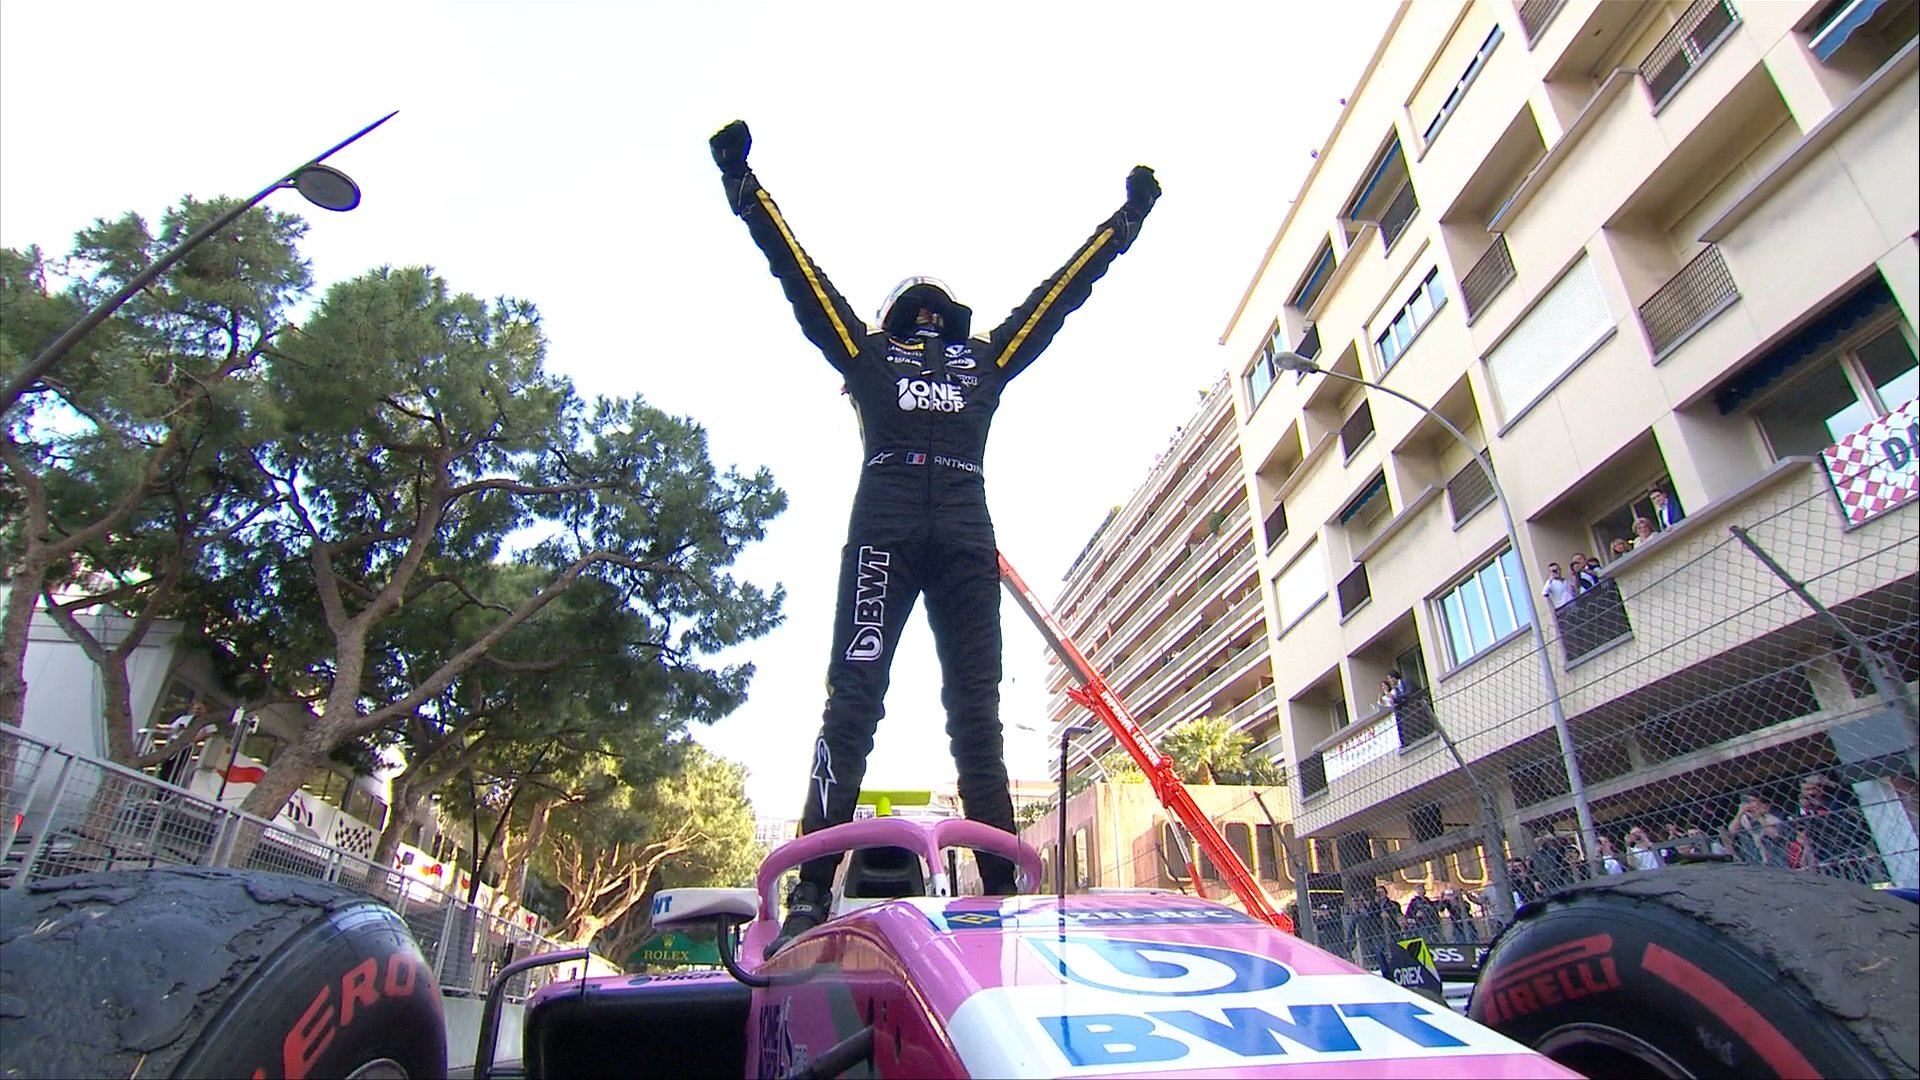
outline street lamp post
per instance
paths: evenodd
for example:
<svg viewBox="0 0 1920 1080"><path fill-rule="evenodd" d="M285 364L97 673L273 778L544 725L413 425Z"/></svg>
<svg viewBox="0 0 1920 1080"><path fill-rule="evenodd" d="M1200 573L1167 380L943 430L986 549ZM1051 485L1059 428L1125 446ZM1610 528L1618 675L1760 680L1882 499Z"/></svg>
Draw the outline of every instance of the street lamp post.
<svg viewBox="0 0 1920 1080"><path fill-rule="evenodd" d="M343 213L356 207L360 203L361 191L352 179L338 169L322 164L327 158L376 129L397 114L397 110L369 124L302 165L286 173L244 202L203 226L126 283L116 294L99 304L50 343L12 379L0 404L0 413L8 410L41 379L84 337L186 255L279 189L292 187L316 206Z"/></svg>
<svg viewBox="0 0 1920 1080"><path fill-rule="evenodd" d="M1325 375L1376 390L1407 403L1433 419L1469 451L1492 488L1503 519L1510 549L1514 554L1529 607L1531 638L1548 700L1549 713L1562 754L1586 858L1591 863L1600 858L1592 812L1541 624L1531 579L1527 571L1511 507L1485 453L1470 442L1462 431L1432 408L1400 392L1374 382L1321 368L1310 359L1285 351L1274 358L1276 369ZM1473 779L1465 761L1436 718L1436 725L1463 769ZM1504 869L1504 852L1496 851L1500 866ZM1498 898L1504 906L1510 895Z"/></svg>
<svg viewBox="0 0 1920 1080"><path fill-rule="evenodd" d="M1092 733L1094 729L1084 726L1070 725L1062 728L1060 739L1060 769L1058 823L1058 846L1056 852L1056 880L1059 895L1064 896L1067 890L1066 880L1068 829L1067 822L1068 776L1067 769L1070 740L1075 737Z"/></svg>

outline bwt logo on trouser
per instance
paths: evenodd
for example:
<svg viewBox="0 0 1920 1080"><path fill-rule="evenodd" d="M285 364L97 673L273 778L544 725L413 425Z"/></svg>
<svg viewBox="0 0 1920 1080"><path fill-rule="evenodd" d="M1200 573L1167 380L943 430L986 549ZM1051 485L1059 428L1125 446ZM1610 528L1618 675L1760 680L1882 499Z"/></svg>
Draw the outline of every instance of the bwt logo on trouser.
<svg viewBox="0 0 1920 1080"><path fill-rule="evenodd" d="M847 660L853 662L870 662L880 659L884 651L885 604L891 553L862 545L858 556L857 585L852 611L854 634L845 654Z"/></svg>

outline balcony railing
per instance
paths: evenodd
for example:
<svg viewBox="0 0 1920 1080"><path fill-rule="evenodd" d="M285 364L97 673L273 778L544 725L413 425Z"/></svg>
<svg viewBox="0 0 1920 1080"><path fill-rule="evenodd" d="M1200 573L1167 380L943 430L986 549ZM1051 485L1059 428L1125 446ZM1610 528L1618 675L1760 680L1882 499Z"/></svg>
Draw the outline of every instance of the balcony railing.
<svg viewBox="0 0 1920 1080"><path fill-rule="evenodd" d="M1229 725L1237 729L1244 722L1275 705L1278 697L1276 687L1268 686L1234 707L1224 714L1223 720Z"/></svg>
<svg viewBox="0 0 1920 1080"><path fill-rule="evenodd" d="M1303 798L1308 798L1326 791L1328 787L1325 768L1324 751L1310 755L1301 761L1299 771Z"/></svg>
<svg viewBox="0 0 1920 1080"><path fill-rule="evenodd" d="M1405 229L1418 210L1418 203L1410 181L1403 184L1383 213L1379 224L1384 248L1391 248Z"/></svg>
<svg viewBox="0 0 1920 1080"><path fill-rule="evenodd" d="M1490 301L1515 279L1515 270L1504 234L1497 234L1493 243L1460 282L1467 320L1470 324Z"/></svg>
<svg viewBox="0 0 1920 1080"><path fill-rule="evenodd" d="M1632 637L1633 632L1618 585L1611 577L1602 576L1597 586L1589 589L1554 611L1565 661L1570 664L1589 655L1614 642Z"/></svg>
<svg viewBox="0 0 1920 1080"><path fill-rule="evenodd" d="M1351 614L1371 598L1370 583L1364 563L1359 565L1340 582L1337 590L1342 618Z"/></svg>
<svg viewBox="0 0 1920 1080"><path fill-rule="evenodd" d="M1533 44L1563 5L1565 0L1524 0L1519 7L1519 17L1529 45Z"/></svg>
<svg viewBox="0 0 1920 1080"><path fill-rule="evenodd" d="M1164 709L1152 710L1155 716L1184 716L1188 710L1202 704L1229 681L1244 674L1255 664L1265 659L1269 649L1267 637L1263 634L1250 644L1229 655L1223 665L1205 677L1202 681L1183 693Z"/></svg>
<svg viewBox="0 0 1920 1080"><path fill-rule="evenodd" d="M1477 461L1471 461L1448 481L1446 489L1452 519L1456 525L1472 513L1493 500L1496 494L1493 483Z"/></svg>
<svg viewBox="0 0 1920 1080"><path fill-rule="evenodd" d="M1265 545L1270 550L1288 531L1288 522L1284 503L1276 505L1274 509L1267 517L1265 521L1264 533Z"/></svg>
<svg viewBox="0 0 1920 1080"><path fill-rule="evenodd" d="M1394 715L1401 747L1406 747L1435 733L1437 729L1433 702L1429 690L1422 688L1414 691L1394 708Z"/></svg>
<svg viewBox="0 0 1920 1080"><path fill-rule="evenodd" d="M1363 401L1357 410L1343 422L1340 433L1340 439L1344 458L1350 460L1360 447L1375 431L1374 421L1371 415L1370 403Z"/></svg>
<svg viewBox="0 0 1920 1080"><path fill-rule="evenodd" d="M1314 324L1310 327L1297 344L1294 351L1297 355L1310 360L1318 357L1322 346L1318 324Z"/></svg>
<svg viewBox="0 0 1920 1080"><path fill-rule="evenodd" d="M1726 38L1741 19L1730 0L1696 0L1686 10L1675 25L1650 51L1639 69L1653 99L1653 107L1657 110L1675 93L1688 77Z"/></svg>
<svg viewBox="0 0 1920 1080"><path fill-rule="evenodd" d="M1639 307L1639 316L1657 361L1701 327L1740 299L1740 294L1717 247L1709 245Z"/></svg>

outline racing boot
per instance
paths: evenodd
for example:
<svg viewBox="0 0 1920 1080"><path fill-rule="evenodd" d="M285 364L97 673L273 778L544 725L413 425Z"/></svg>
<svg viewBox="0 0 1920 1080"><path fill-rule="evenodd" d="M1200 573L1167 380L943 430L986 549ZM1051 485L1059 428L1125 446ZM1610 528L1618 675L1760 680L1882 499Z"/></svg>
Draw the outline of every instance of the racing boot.
<svg viewBox="0 0 1920 1080"><path fill-rule="evenodd" d="M976 852L975 857L982 881L982 894L989 896L1010 896L1018 894L1015 865L1010 860L984 852Z"/></svg>
<svg viewBox="0 0 1920 1080"><path fill-rule="evenodd" d="M787 897L787 912L778 935L764 950L763 959L770 959L791 940L825 921L829 914L831 894L829 889L802 880L794 886Z"/></svg>

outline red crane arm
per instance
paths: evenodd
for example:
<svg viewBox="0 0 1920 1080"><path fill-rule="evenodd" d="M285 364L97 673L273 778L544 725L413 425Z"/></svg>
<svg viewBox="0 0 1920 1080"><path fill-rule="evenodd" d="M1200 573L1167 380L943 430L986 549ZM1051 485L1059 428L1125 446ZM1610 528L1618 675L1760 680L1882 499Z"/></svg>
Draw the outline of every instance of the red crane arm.
<svg viewBox="0 0 1920 1080"><path fill-rule="evenodd" d="M1295 930L1292 920L1274 907L1250 871L1192 797L1171 763L1152 743L1115 692L1098 673L1003 555L998 553L998 564L1003 583L1080 685L1067 690L1069 698L1098 716L1139 766L1164 806L1184 824L1199 846L1227 878L1227 882L1248 913L1292 934ZM1202 880L1197 868L1189 862L1189 872L1198 892Z"/></svg>

